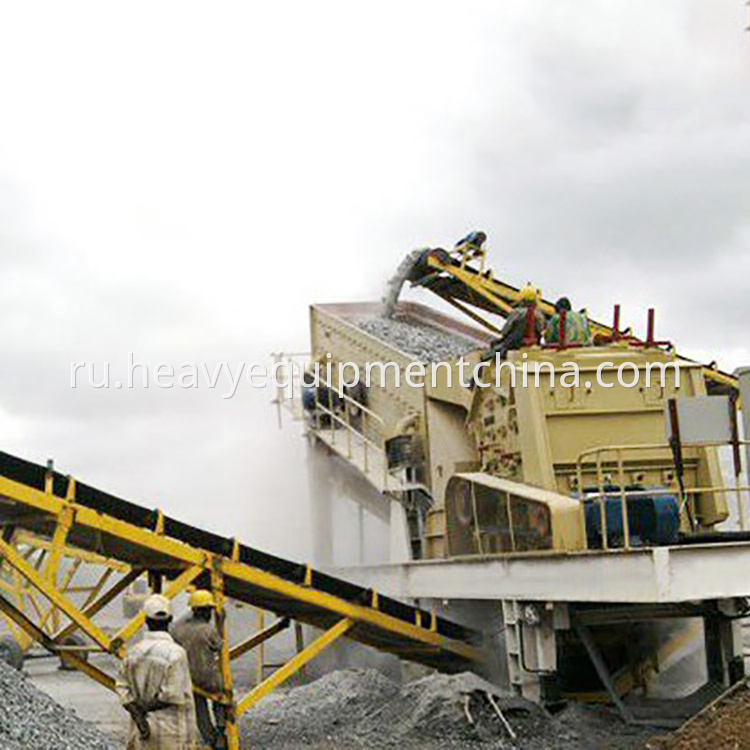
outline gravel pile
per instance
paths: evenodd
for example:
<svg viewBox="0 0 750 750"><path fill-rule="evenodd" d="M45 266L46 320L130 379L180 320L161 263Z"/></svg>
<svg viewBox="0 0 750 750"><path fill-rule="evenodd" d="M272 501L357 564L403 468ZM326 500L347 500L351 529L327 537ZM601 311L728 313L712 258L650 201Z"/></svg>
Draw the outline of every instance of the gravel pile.
<svg viewBox="0 0 750 750"><path fill-rule="evenodd" d="M398 694L398 685L374 669L364 670L343 670L331 672L310 684L296 688L285 694L272 694L246 715L241 728L243 747L286 748L330 747L333 741L340 743L339 747L351 746L354 730L363 719L379 709Z"/></svg>
<svg viewBox="0 0 750 750"><path fill-rule="evenodd" d="M643 724L627 725L622 721L614 708L606 705L571 703L555 717L558 723L579 737L578 744L572 746L583 750L631 750L644 748L649 739L663 730Z"/></svg>
<svg viewBox="0 0 750 750"><path fill-rule="evenodd" d="M31 748L49 750L117 750L121 746L92 725L82 720L73 712L66 710L34 686L23 674L0 660L0 749L5 750L27 750Z"/></svg>
<svg viewBox="0 0 750 750"><path fill-rule="evenodd" d="M380 711L366 719L358 729L357 733L366 747L400 748L496 748L523 748L527 750L547 750L561 747L574 748L579 736L560 725L540 706L515 695L504 694L482 679L471 673L456 675L435 674L403 686L396 699L388 702ZM487 696L492 698L515 735L513 738Z"/></svg>
<svg viewBox="0 0 750 750"><path fill-rule="evenodd" d="M517 696L504 694L477 676L468 673L450 676L437 674L400 686L373 670L348 670L330 673L311 684L268 697L246 715L241 726L242 747L262 747L268 750L301 750L306 747L321 750L361 750L365 748L398 748L402 750L436 750L446 748L457 750L558 750L591 750L603 748L643 748L643 735L635 736L612 714L603 709L579 709L553 717L537 705ZM488 698L489 693L516 736L511 735Z"/></svg>
<svg viewBox="0 0 750 750"><path fill-rule="evenodd" d="M389 317L375 317L356 318L351 321L366 332L386 342L395 348L413 357L417 361L428 362L457 360L461 355L478 347L477 343L467 338L426 325L403 316Z"/></svg>

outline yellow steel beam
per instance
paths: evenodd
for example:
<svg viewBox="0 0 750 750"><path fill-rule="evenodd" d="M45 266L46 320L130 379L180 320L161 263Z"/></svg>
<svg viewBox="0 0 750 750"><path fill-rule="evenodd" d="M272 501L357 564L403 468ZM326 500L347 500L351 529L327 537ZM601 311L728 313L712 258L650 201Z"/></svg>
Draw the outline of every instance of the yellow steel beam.
<svg viewBox="0 0 750 750"><path fill-rule="evenodd" d="M108 591L95 601L93 599L104 584L109 576L113 573L113 569L106 570L100 580L94 588L86 602L82 606L82 611L83 615L90 619L113 600L135 580L144 572L143 569L135 568L130 571L121 579L112 586ZM54 641L60 643L71 634L78 629L77 623L72 622L54 636Z"/></svg>
<svg viewBox="0 0 750 750"><path fill-rule="evenodd" d="M17 586L12 583L8 580L0 579L0 589L6 591L15 595L17 592Z"/></svg>
<svg viewBox="0 0 750 750"><path fill-rule="evenodd" d="M81 559L74 559L66 572L60 584L60 592L64 594L69 594L73 592L73 588L71 587L71 583L82 563ZM50 605L48 609L39 623L39 627L44 630L46 625L53 613L57 611L54 605ZM53 621L53 630L59 629L59 624L56 617Z"/></svg>
<svg viewBox="0 0 750 750"><path fill-rule="evenodd" d="M303 650L296 655L239 701L236 711L238 717L242 716L247 710L302 668L306 664L316 657L328 646L348 631L355 624L349 619L345 618L325 632Z"/></svg>
<svg viewBox="0 0 750 750"><path fill-rule="evenodd" d="M265 657L265 647L264 643L261 643L256 653L256 685L264 680ZM256 633L265 630L265 614L263 610L259 608L256 608Z"/></svg>
<svg viewBox="0 0 750 750"><path fill-rule="evenodd" d="M519 298L518 290L493 277L467 271L450 263L445 263L433 256L427 258L427 265L437 271L449 274L483 297L497 308L497 315L507 316ZM733 376L708 366L703 365L703 376L721 385L737 388L737 379ZM610 337L613 333L613 328L589 318L589 325L592 336L598 334ZM553 303L542 299L537 307L548 316L556 312ZM469 316L488 327L492 326L478 316L464 310ZM679 360L695 363L688 358L677 355ZM438 295L454 304L450 297L445 295Z"/></svg>
<svg viewBox="0 0 750 750"><path fill-rule="evenodd" d="M25 605L24 590L24 585L22 576L18 571L12 568L4 560L4 563L11 571L16 587L16 606L23 614ZM25 651L31 646L31 637L22 628L21 633L23 637L18 641L21 648Z"/></svg>
<svg viewBox="0 0 750 750"><path fill-rule="evenodd" d="M205 570L203 566L194 565L182 572L178 577L173 580L168 588L161 594L170 600L180 593L201 574ZM145 621L145 614L141 611L113 636L112 641L112 649L119 649L122 645L133 637L143 625Z"/></svg>
<svg viewBox="0 0 750 750"><path fill-rule="evenodd" d="M105 515L85 506L76 506L76 525L93 529L103 534L108 534L137 546L142 546L189 564L205 564L206 552L166 536L160 536L149 530ZM49 496L38 490L0 475L0 496L5 496L22 503L46 514L57 515L63 501L55 496Z"/></svg>
<svg viewBox="0 0 750 750"><path fill-rule="evenodd" d="M497 327L459 301L448 295L440 294L441 298L478 323L497 335L501 334L501 329Z"/></svg>
<svg viewBox="0 0 750 750"><path fill-rule="evenodd" d="M65 597L63 596L44 578L8 543L0 538L0 555L15 569L35 588L47 598L51 603L55 605L68 617L80 627L99 645L109 652L111 645L111 640L99 628Z"/></svg>
<svg viewBox="0 0 750 750"><path fill-rule="evenodd" d="M33 591L28 589L24 592L27 597L31 603L36 613L38 618L42 618L43 616L42 608L38 602L35 595Z"/></svg>
<svg viewBox="0 0 750 750"><path fill-rule="evenodd" d="M71 506L65 505L61 508L56 527L50 544L48 557L44 573L45 578L50 582L53 587L57 587L57 578L60 562L66 545L67 537L74 520L74 510Z"/></svg>
<svg viewBox="0 0 750 750"><path fill-rule="evenodd" d="M289 618L280 618L279 620L232 647L229 652L230 659L233 660L238 658L247 652L255 648L280 632L289 627L290 622Z"/></svg>
<svg viewBox="0 0 750 750"><path fill-rule="evenodd" d="M480 652L472 646L446 637L414 624L407 623L369 607L357 605L332 595L288 581L243 563L225 559L220 563L223 574L252 584L268 591L327 610L341 617L368 624L419 642L431 644L470 660L479 660ZM115 536L124 542L159 553L187 566L195 566L195 575L211 568L207 552L179 541L97 512L84 506L76 506L76 525L93 529L102 534ZM49 496L31 487L0 476L0 494L45 513L57 515L62 501L54 496ZM132 635L142 623L141 619L133 631L129 627L126 633Z"/></svg>
<svg viewBox="0 0 750 750"><path fill-rule="evenodd" d="M0 559L0 587L14 596L19 607L23 608L24 604L23 593L23 583L18 573L3 561ZM31 640L27 633L12 619L7 614L2 613L11 633L23 651L28 650ZM19 533L15 525L5 525L2 530L2 538L10 544L16 544ZM7 576L11 580L6 580Z"/></svg>
<svg viewBox="0 0 750 750"><path fill-rule="evenodd" d="M84 659L77 656L72 652L68 652L59 648L46 633L39 628L23 613L19 610L4 597L0 595L0 610L20 627L32 638L36 640L51 653L57 654L62 659L78 670L85 673L104 686L111 690L115 690L115 680L107 674L90 664Z"/></svg>
<svg viewBox="0 0 750 750"><path fill-rule="evenodd" d="M455 653L469 660L479 661L481 657L479 650L468 644L452 640L433 631L401 620L371 608L355 604L326 593L290 582L244 564L225 561L222 566L226 575L248 582L257 586L335 613L345 618L372 625L380 629L401 635L415 641L440 647L441 649Z"/></svg>
<svg viewBox="0 0 750 750"><path fill-rule="evenodd" d="M78 559L85 563L100 565L112 568L117 571L125 573L131 568L126 564L93 552L66 545L63 554L65 558ZM28 544L29 548L24 555L31 555L38 549L48 550L53 545L50 540L43 539L25 531L18 531L16 537L16 546Z"/></svg>
<svg viewBox="0 0 750 750"><path fill-rule="evenodd" d="M458 279L465 285L482 295L490 302L497 307L500 315L506 315L511 312L513 304L517 298L517 292L514 299L509 302L490 288L486 280L475 273L471 273L461 268L448 264L443 263L436 258L432 256L428 258L427 264L436 270L448 273Z"/></svg>
<svg viewBox="0 0 750 750"><path fill-rule="evenodd" d="M211 573L211 585L216 605L216 612L221 639L220 665L221 669L224 695L227 700L227 707L226 738L229 750L239 750L239 730L234 712L233 689L233 681L226 623L226 598L224 592L224 579L220 569L220 562L218 558L214 558Z"/></svg>

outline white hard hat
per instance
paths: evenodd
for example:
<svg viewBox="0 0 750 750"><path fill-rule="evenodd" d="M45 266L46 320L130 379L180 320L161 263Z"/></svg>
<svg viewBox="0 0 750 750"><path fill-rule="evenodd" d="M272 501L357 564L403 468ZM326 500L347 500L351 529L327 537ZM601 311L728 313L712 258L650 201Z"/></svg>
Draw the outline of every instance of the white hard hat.
<svg viewBox="0 0 750 750"><path fill-rule="evenodd" d="M147 619L168 619L171 615L171 608L170 601L165 597L159 594L151 594L144 602L143 607L143 611Z"/></svg>

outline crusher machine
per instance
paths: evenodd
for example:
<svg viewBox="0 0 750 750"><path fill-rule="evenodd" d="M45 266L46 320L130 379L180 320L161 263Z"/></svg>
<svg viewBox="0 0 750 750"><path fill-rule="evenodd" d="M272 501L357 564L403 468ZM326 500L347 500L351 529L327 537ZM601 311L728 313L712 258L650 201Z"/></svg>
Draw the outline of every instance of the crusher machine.
<svg viewBox="0 0 750 750"><path fill-rule="evenodd" d="M626 720L635 720L627 695L649 695L655 676L682 655L691 635L702 634L705 651L705 685L695 694L697 702L744 674L740 621L747 611L750 585L741 568L750 564L746 488L740 481L741 440L737 429L738 387L735 377L679 356L670 343L655 338L653 309L648 313L645 339L621 328L617 305L612 326L590 321L592 344L543 344L530 324L525 342L501 362L491 358L481 370L484 388L465 376L487 357L488 347L519 298L519 290L496 278L487 266L484 246L465 243L451 251L428 249L410 254L401 279L438 296L470 319L466 323L415 302L366 303L316 304L311 307L311 353L301 394L309 435L352 466L400 509L411 541L408 558L386 564L346 569L346 575L415 601L448 603L455 609L484 603L475 625L488 631L500 629L510 684L521 694L551 704L569 696L614 702ZM434 361L421 340L425 332L448 339L455 351ZM701 408L721 422L718 434L702 434ZM739 509L739 529L720 531L732 508ZM720 447L727 444L735 471L721 471ZM566 388L560 382L575 362L580 381ZM540 300L536 307L548 315L555 310L551 302ZM616 375L622 363L628 363L624 386ZM361 374L357 385L349 384L354 364ZM418 367L406 374L416 360L427 366L423 376Z"/></svg>

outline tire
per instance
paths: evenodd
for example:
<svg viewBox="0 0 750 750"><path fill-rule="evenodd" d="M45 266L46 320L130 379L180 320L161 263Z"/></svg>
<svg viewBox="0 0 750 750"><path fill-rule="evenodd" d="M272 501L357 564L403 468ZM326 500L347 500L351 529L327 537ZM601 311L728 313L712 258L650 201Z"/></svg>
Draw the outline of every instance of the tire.
<svg viewBox="0 0 750 750"><path fill-rule="evenodd" d="M24 661L24 653L20 646L13 636L9 634L5 634L0 637L0 659L14 668L20 671L23 667Z"/></svg>

